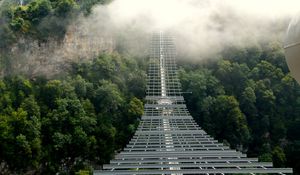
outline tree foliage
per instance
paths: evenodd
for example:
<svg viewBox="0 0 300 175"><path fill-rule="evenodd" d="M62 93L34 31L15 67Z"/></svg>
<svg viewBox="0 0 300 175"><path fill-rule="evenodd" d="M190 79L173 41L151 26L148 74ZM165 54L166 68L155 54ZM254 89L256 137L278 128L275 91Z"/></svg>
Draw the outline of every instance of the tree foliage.
<svg viewBox="0 0 300 175"><path fill-rule="evenodd" d="M263 161L273 161L276 167L290 166L295 168L296 174L300 172L299 160L296 155L299 155L299 133L300 99L299 101L300 90L299 86L291 76L287 67L282 49L279 44L274 42L267 45L248 48L236 48L228 49L222 54L223 58L205 63L191 64L188 62L182 62L182 69L180 72L180 78L182 83L183 91L192 92L192 94L186 94L186 99L192 114L198 123L210 134L221 140L228 142L231 146L246 152L251 156L257 156Z"/></svg>
<svg viewBox="0 0 300 175"><path fill-rule="evenodd" d="M7 77L0 81L0 161L2 164L0 172L14 173L23 174L29 172L33 172L39 174L54 174L58 172L70 174L73 174L81 169L87 169L91 161L95 164L102 164L110 160L116 150L122 148L127 142L137 127L139 118L143 112L143 104L141 100L135 97L129 91L129 81L133 75L138 73L135 71L141 72L140 76L146 76L135 61L135 60L120 62L130 58L123 58L117 55L102 55L88 63L74 65L72 76L61 79L48 80L40 78L33 81L21 76L11 77ZM110 72L104 76L100 76L102 68L98 65L110 67ZM118 61L114 59L118 57Z"/></svg>

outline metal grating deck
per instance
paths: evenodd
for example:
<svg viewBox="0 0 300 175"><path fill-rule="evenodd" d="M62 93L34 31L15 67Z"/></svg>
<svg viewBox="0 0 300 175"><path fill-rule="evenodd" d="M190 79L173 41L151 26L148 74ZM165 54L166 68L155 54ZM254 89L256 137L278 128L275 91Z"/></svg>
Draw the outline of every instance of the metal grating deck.
<svg viewBox="0 0 300 175"><path fill-rule="evenodd" d="M175 48L172 37L161 32L152 35L151 53L147 83L147 94L144 115L135 134L123 151L115 156L114 160L111 160L109 165L104 165L102 170L95 171L94 175L111 174L122 175L137 174L155 174L159 175L166 174L236 174L275 173L284 174L293 172L291 168L273 168L271 162L258 162L258 158L247 158L245 154L231 149L214 139L198 126L188 111L181 91L181 86L177 74L177 68L175 60Z"/></svg>

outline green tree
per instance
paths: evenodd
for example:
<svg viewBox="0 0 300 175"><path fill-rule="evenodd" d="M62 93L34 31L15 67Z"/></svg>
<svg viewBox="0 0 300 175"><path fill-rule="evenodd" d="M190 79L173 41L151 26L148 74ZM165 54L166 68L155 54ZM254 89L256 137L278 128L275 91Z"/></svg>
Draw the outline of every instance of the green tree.
<svg viewBox="0 0 300 175"><path fill-rule="evenodd" d="M183 89L187 92L191 92L193 94L187 94L186 97L187 104L192 114L199 123L203 123L203 117L202 113L204 112L203 105L205 98L208 97L212 96L213 97L224 94L224 88L216 77L212 75L212 72L206 69L201 70L188 72L182 71L181 69L179 73Z"/></svg>
<svg viewBox="0 0 300 175"><path fill-rule="evenodd" d="M55 167L59 167L67 169L68 172L73 168L78 158L79 158L83 161L88 158L92 158L90 154L96 152L93 151L97 141L95 136L93 134L97 122L96 118L92 115L87 115L82 105L78 99L60 98L56 100L56 104L57 108L50 112L46 118L43 118L43 131L45 135L43 139L43 143L48 153L47 158L52 162L56 164Z"/></svg>
<svg viewBox="0 0 300 175"><path fill-rule="evenodd" d="M109 118L105 116L99 115L97 119L98 123L96 130L97 144L97 148L96 146L97 152L97 154L94 154L99 157L96 157L97 161L101 164L103 164L108 161L111 160L112 157L115 149L116 148L115 141L116 132L116 128L112 126L112 125Z"/></svg>
<svg viewBox="0 0 300 175"><path fill-rule="evenodd" d="M134 97L134 98L131 99L129 104L127 108L128 112L127 111L128 115L128 122L130 122L130 123L134 121L138 118L142 116L143 114L143 103L138 99Z"/></svg>
<svg viewBox="0 0 300 175"><path fill-rule="evenodd" d="M48 82L47 83L41 90L41 96L42 100L45 104L51 108L53 108L55 107L55 103L56 99L62 96L63 92L62 85L61 86L62 82L59 80L52 80Z"/></svg>
<svg viewBox="0 0 300 175"><path fill-rule="evenodd" d="M52 9L50 2L47 0L36 0L28 4L26 11L28 20L30 20L32 24L37 24L45 17L50 14L50 13Z"/></svg>
<svg viewBox="0 0 300 175"><path fill-rule="evenodd" d="M118 110L122 105L124 101L120 91L116 85L108 81L102 80L104 81L100 81L99 86L95 91L95 92L94 104L96 111L100 112L109 113L113 113L118 111Z"/></svg>
<svg viewBox="0 0 300 175"><path fill-rule="evenodd" d="M242 146L245 145L246 147L250 138L249 130L247 124L246 118L240 110L239 105L236 99L232 96L228 96L222 95L223 96L218 96L214 102L211 107L210 114L211 117L213 117L213 122L215 122L215 125L214 130L209 131L218 138L223 138L227 140L232 146Z"/></svg>
<svg viewBox="0 0 300 175"><path fill-rule="evenodd" d="M273 162L275 167L285 167L286 159L285 153L284 152L282 148L278 146L277 146L273 149L272 154Z"/></svg>
<svg viewBox="0 0 300 175"><path fill-rule="evenodd" d="M59 16L66 17L66 15L68 15L75 7L76 9L76 2L73 0L54 0L56 1L52 1L52 3L54 7L55 11L55 14Z"/></svg>
<svg viewBox="0 0 300 175"><path fill-rule="evenodd" d="M39 120L35 118L29 118L26 111L20 108L18 110L11 113L11 116L1 116L0 129L4 131L0 138L1 142L1 156L8 165L10 170L13 172L24 173L29 169L38 167L41 156L40 124Z"/></svg>

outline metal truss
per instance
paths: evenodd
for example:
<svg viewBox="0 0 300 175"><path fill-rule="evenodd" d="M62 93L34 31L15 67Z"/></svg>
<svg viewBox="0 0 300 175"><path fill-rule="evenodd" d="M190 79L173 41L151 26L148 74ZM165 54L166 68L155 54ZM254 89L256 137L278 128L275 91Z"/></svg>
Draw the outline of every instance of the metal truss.
<svg viewBox="0 0 300 175"><path fill-rule="evenodd" d="M280 174L293 173L292 168L273 168L271 162L258 162L258 158L247 158L246 154L233 150L214 139L198 126L187 109L181 90L181 85L178 78L175 57L175 46L172 37L161 32L152 35L151 51L147 83L147 93L144 114L137 130L135 134L124 150L115 156L114 160L111 160L109 165L104 165L102 170L95 171L94 174L114 174L118 175L141 174L151 174L164 175L169 174L173 175L192 174L235 174L276 173Z"/></svg>

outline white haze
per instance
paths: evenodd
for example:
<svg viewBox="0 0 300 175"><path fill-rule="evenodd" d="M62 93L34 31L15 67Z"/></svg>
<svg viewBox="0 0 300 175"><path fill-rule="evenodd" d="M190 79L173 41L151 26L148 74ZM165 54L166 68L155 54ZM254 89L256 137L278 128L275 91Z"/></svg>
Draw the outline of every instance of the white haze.
<svg viewBox="0 0 300 175"><path fill-rule="evenodd" d="M98 6L94 8L92 15L84 19L83 25L87 25L93 27L88 31L97 33L101 35L101 31L107 32L114 36L122 36L123 40L123 47L126 49L144 53L147 43L144 41L147 37L143 38L143 36L149 35L153 32L162 30L169 32L175 36L178 52L201 57L210 57L218 53L227 47L234 46L250 46L259 43L277 39L282 40L290 18L300 10L300 0L193 0L115 0L107 6Z"/></svg>
<svg viewBox="0 0 300 175"><path fill-rule="evenodd" d="M15 59L11 59L13 67L11 71L16 73L23 72L33 77L36 75L44 75L48 76L59 75L70 67L70 62L84 61L93 58L101 52L106 52L110 53L116 50L129 53L139 57L145 58L148 54L150 37L152 32L164 31L173 35L175 39L179 59L194 59L199 60L207 58L219 58L218 54L228 47L249 47L276 40L282 42L291 17L300 11L300 0L179 0L113 0L109 5L99 5L94 7L92 14L86 17L81 16L70 25L64 39L58 43L55 39L51 39L46 43L39 45L37 41L22 39L13 46L12 51ZM48 22L44 20L41 25ZM0 5L4 1L0 0ZM0 70L0 76L3 74Z"/></svg>

